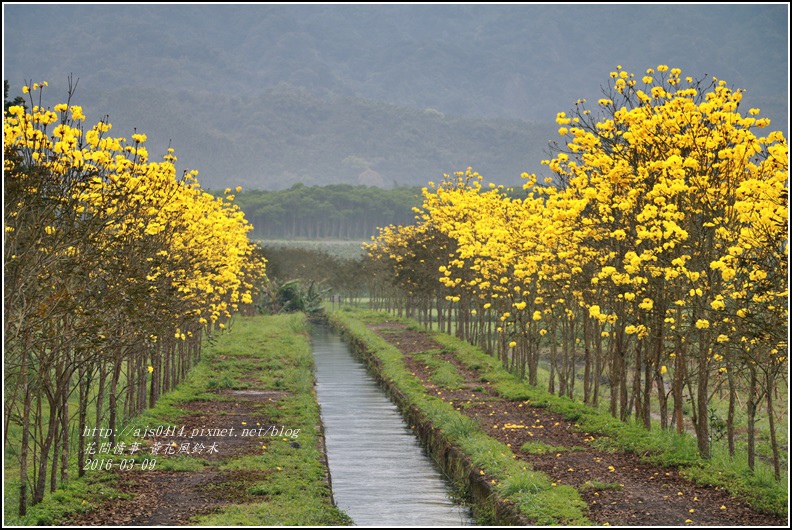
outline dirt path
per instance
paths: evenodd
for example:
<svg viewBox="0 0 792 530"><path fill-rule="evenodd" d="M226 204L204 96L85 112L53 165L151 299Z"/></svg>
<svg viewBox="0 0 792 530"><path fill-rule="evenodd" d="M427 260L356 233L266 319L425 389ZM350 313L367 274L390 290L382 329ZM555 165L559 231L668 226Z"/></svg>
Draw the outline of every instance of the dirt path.
<svg viewBox="0 0 792 530"><path fill-rule="evenodd" d="M188 441L191 448L216 446L216 451L208 452L204 450L194 457L204 459L207 464L203 469L180 471L157 470L93 471L89 473L114 474L110 482L114 488L131 497L126 499L106 501L89 512L73 516L66 524L76 526L163 526L186 525L193 516L210 514L227 505L261 501L247 492L249 486L266 480L267 471L219 471L218 466L237 457L261 453L262 441L256 437L228 436L207 436L194 436L188 439L176 437L152 437L147 440L146 451L156 444L166 447L173 443L180 444ZM173 424L192 434L193 429L203 429L206 434L233 427L238 432L256 425L268 426L272 422L259 410L262 404L276 402L287 393L271 391L238 391L228 390L220 393L231 401L197 401L180 404L181 408L190 412ZM170 455L160 453L154 456L161 468Z"/></svg>
<svg viewBox="0 0 792 530"><path fill-rule="evenodd" d="M404 353L407 369L421 379L427 391L459 406L459 411L478 421L488 434L510 447L517 458L528 463L536 470L544 472L557 484L566 484L577 488L589 508L589 518L599 524L627 526L786 526L786 521L756 512L744 503L717 488L705 488L694 484L680 475L677 469L656 467L641 463L638 457L632 454L603 452L590 446L595 436L578 430L576 425L542 407L532 407L529 402L512 402L501 398L489 383L480 381L480 374L465 368L452 353L439 353L439 357L453 364L466 379L459 390L451 391L437 387L429 380L430 370L414 358L412 354L443 347L424 333L410 330L402 324L388 323L367 326ZM528 454L520 449L527 442L541 442L549 446L566 448L546 454Z"/></svg>

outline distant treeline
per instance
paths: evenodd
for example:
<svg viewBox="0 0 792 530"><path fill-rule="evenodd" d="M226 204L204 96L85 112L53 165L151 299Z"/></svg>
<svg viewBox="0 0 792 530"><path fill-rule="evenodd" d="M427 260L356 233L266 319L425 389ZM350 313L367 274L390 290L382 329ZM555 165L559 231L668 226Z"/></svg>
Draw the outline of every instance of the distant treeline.
<svg viewBox="0 0 792 530"><path fill-rule="evenodd" d="M307 186L297 183L287 190L269 191L245 191L237 194L235 200L255 228L251 238L264 240L281 239L322 239L367 240L377 233L377 228L395 224L413 224L415 214L412 209L421 204L421 189L417 187L401 187L387 190L375 187L342 184L323 186Z"/></svg>

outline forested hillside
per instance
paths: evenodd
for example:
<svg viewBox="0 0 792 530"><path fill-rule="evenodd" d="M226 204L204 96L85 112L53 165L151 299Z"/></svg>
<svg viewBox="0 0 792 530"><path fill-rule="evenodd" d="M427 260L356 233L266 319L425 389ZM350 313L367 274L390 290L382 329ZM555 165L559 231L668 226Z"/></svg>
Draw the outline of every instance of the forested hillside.
<svg viewBox="0 0 792 530"><path fill-rule="evenodd" d="M412 209L421 203L420 187L404 187L387 190L367 186L333 185L321 187L297 184L286 190L270 191L255 190L236 194L236 201L254 226L253 237L264 240L279 239L326 239L367 240L377 233L377 228L395 224L411 224L415 214Z"/></svg>

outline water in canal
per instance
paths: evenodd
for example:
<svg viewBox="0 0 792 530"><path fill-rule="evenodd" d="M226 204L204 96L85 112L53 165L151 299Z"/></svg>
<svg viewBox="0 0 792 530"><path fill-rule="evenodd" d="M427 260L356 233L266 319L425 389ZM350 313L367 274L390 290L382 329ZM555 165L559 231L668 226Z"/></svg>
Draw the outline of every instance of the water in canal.
<svg viewBox="0 0 792 530"><path fill-rule="evenodd" d="M450 498L450 485L405 423L396 407L366 370L365 366L354 357L349 346L325 326L314 325L312 330L313 348L316 366L316 390L325 430L327 454L335 502L360 526L461 526L474 524L469 508L453 503Z"/></svg>

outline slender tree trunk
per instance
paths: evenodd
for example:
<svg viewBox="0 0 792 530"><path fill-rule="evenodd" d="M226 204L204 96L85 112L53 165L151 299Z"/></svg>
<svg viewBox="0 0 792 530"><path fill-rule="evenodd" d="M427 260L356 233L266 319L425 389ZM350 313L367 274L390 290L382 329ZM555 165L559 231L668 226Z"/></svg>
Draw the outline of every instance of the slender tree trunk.
<svg viewBox="0 0 792 530"><path fill-rule="evenodd" d="M162 392L165 393L169 392L171 389L170 373L171 353L168 347L160 347L162 354L163 363L162 370L162 376L163 380L162 387Z"/></svg>
<svg viewBox="0 0 792 530"><path fill-rule="evenodd" d="M49 454L53 446L58 424L57 406L54 396L48 393L48 402L50 411L46 435L43 439L43 443L41 447L40 458L38 464L38 475L33 494L33 504L37 504L43 500L46 488L47 470L49 459Z"/></svg>
<svg viewBox="0 0 792 530"><path fill-rule="evenodd" d="M21 354L20 381L23 403L23 407L21 427L22 428L20 454L20 480L19 503L18 515L25 516L27 512L28 473L29 475L28 463L31 405L32 397L29 384L28 373L29 346L30 344L29 335L26 334L23 343L24 345Z"/></svg>
<svg viewBox="0 0 792 530"><path fill-rule="evenodd" d="M593 328L595 352L593 384L591 405L595 407L599 404L600 380L604 368L603 363L602 338L600 327L595 322L591 322Z"/></svg>
<svg viewBox="0 0 792 530"><path fill-rule="evenodd" d="M137 396L138 396L136 409L133 412L133 417L136 416L146 409L147 399L147 376L148 374L145 354L142 352L137 355L137 383L138 387Z"/></svg>
<svg viewBox="0 0 792 530"><path fill-rule="evenodd" d="M71 377L73 366L66 367L67 372L64 383L61 390L62 407L61 418L61 429L62 433L61 448L61 459L60 480L62 485L68 484L69 474L70 440L69 423L69 392L71 385Z"/></svg>
<svg viewBox="0 0 792 530"><path fill-rule="evenodd" d="M684 433L683 399L684 401L685 360L681 337L677 336L676 340L675 363L675 367L673 383L674 411L674 417L676 421L676 429L679 434Z"/></svg>
<svg viewBox="0 0 792 530"><path fill-rule="evenodd" d="M98 386L96 402L95 428L101 427L103 423L105 390L106 385L107 369L106 361L102 360L100 362L98 378ZM99 434L98 429L94 432L93 442L95 447L98 447L99 441Z"/></svg>
<svg viewBox="0 0 792 530"><path fill-rule="evenodd" d="M528 348L527 355L529 366L529 384L534 387L538 386L538 368L539 356L538 345L532 341L528 341L527 348Z"/></svg>
<svg viewBox="0 0 792 530"><path fill-rule="evenodd" d="M584 374L583 381L584 403L588 405L591 404L591 397L590 395L592 387L591 374L592 371L591 366L592 361L591 356L591 333L589 319L584 317L583 322L584 348Z"/></svg>
<svg viewBox="0 0 792 530"><path fill-rule="evenodd" d="M550 370L548 386L548 391L551 395L555 393L555 376L556 376L558 360L557 343L555 336L556 330L556 325L554 321L551 325L550 333ZM560 389L558 393L563 394L563 387L561 382L559 382Z"/></svg>
<svg viewBox="0 0 792 530"><path fill-rule="evenodd" d="M151 374L151 378L149 396L149 408L153 408L156 402L157 398L157 386L159 382L159 373L161 369L159 357L154 353L154 348L152 348L152 353L151 366L153 367L153 371Z"/></svg>
<svg viewBox="0 0 792 530"><path fill-rule="evenodd" d="M642 421L643 405L643 398L641 384L641 378L644 362L644 343L643 339L638 339L635 350L635 361L633 371L632 393L631 400L633 407L628 407L628 410L634 410L636 422Z"/></svg>
<svg viewBox="0 0 792 530"><path fill-rule="evenodd" d="M93 371L93 365L85 365L81 364L78 368L78 394L79 398L78 409L78 436L77 453L78 477L84 476L85 452L86 437L85 432L87 427L88 403L88 395L91 384L91 375Z"/></svg>
<svg viewBox="0 0 792 530"><path fill-rule="evenodd" d="M133 415L133 408L135 397L135 392L136 388L135 381L135 376L133 364L133 355L128 355L126 361L126 389L123 410L122 422L125 421Z"/></svg>
<svg viewBox="0 0 792 530"><path fill-rule="evenodd" d="M612 353L614 368L614 381L612 385L611 414L616 418L617 408L617 403L619 407L619 417L621 421L626 421L629 414L626 369L625 334L623 325L618 324L614 331L615 335L615 343Z"/></svg>
<svg viewBox="0 0 792 530"><path fill-rule="evenodd" d="M649 361L648 354L644 366L644 381L642 418L644 427L648 430L651 430L651 397L652 383L655 381L654 374L657 370L656 365L652 362Z"/></svg>
<svg viewBox="0 0 792 530"><path fill-rule="evenodd" d="M565 327L567 331L566 336L567 338L564 342L563 355L564 353L566 370L565 369L566 389L566 394L570 399L574 399L574 391L576 371L576 357L575 320L570 320L565 315Z"/></svg>
<svg viewBox="0 0 792 530"><path fill-rule="evenodd" d="M56 491L57 483L57 475L59 464L60 446L63 433L60 427L61 420L59 415L57 421L59 425L57 425L53 441L53 451L52 460L50 468L50 492L53 493Z"/></svg>
<svg viewBox="0 0 792 530"><path fill-rule="evenodd" d="M769 427L773 457L774 476L777 481L781 481L780 462L779 449L776 435L773 396L774 386L770 371L766 371L765 374L765 387L767 411L769 423Z"/></svg>
<svg viewBox="0 0 792 530"><path fill-rule="evenodd" d="M658 400L661 429L665 430L668 429L668 410L667 397L663 375L661 371L663 364L662 356L664 340L664 332L661 318L665 315L660 315L656 320L659 329L654 344L653 378L657 387ZM650 399L647 393L647 401ZM649 379L649 373L646 378Z"/></svg>
<svg viewBox="0 0 792 530"><path fill-rule="evenodd" d="M109 442L113 447L115 444L115 433L117 425L118 397L118 385L120 377L122 360L115 358L111 379L109 398L109 418L108 422L109 436Z"/></svg>
<svg viewBox="0 0 792 530"><path fill-rule="evenodd" d="M730 456L734 457L736 452L735 445L735 438L734 425L736 406L736 397L737 391L731 364L727 358L726 366L727 370L727 377L729 393L729 405L726 425L727 427L727 434L728 448Z"/></svg>
<svg viewBox="0 0 792 530"><path fill-rule="evenodd" d="M696 427L697 443L700 456L704 459L709 459L711 455L710 448L710 433L709 428L708 405L709 366L708 355L708 344L704 337L705 333L700 333L700 340L698 357L697 398L697 416Z"/></svg>
<svg viewBox="0 0 792 530"><path fill-rule="evenodd" d="M749 386L749 395L747 405L747 447L748 465L752 472L755 470L755 426L757 406L759 401L757 375L755 365L749 364L750 379Z"/></svg>

